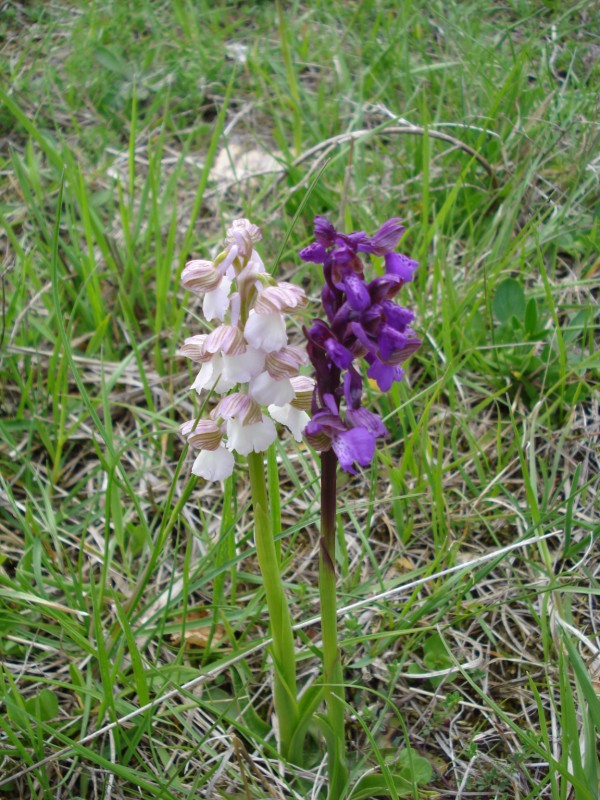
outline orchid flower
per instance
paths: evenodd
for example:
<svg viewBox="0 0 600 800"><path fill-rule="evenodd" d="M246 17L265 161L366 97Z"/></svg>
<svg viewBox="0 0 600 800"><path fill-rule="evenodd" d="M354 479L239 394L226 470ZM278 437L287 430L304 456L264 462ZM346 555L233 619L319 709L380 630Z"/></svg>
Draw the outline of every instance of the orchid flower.
<svg viewBox="0 0 600 800"><path fill-rule="evenodd" d="M195 259L187 263L182 273L182 285L190 291L203 296L203 309L206 319L221 322L210 334L198 334L186 339L180 353L202 366L192 386L199 394L209 389L226 397L243 394L253 401L258 410L254 416L223 416L214 419L221 438L215 446L207 446L189 421L180 430L191 446L201 450L192 467L193 473L209 481L223 480L232 474L235 464L234 452L246 456L252 452L264 452L277 436L273 420L288 427L297 440L309 421L307 409L298 402L293 379L300 377L300 369L307 361L306 352L296 346L288 346L285 315L306 305L307 299L302 289L286 282L276 282L267 273L255 246L261 238L260 228L244 219L234 221L228 230L224 250L212 261Z"/></svg>

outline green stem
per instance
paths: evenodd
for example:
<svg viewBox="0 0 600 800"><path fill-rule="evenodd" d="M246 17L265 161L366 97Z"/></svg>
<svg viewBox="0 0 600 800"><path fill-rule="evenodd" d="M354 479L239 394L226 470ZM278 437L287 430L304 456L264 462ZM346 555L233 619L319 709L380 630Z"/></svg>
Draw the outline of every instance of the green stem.
<svg viewBox="0 0 600 800"><path fill-rule="evenodd" d="M270 621L270 628L272 640L271 651L274 663L274 704L278 722L282 756L288 759L291 741L298 721L296 670L296 660L291 619L282 581L279 562L273 535L264 470L263 456L259 453L250 453L247 458L252 491L252 498L255 522L255 540L259 565L262 575Z"/></svg>
<svg viewBox="0 0 600 800"><path fill-rule="evenodd" d="M323 676L328 722L332 732L332 745L328 755L329 777L329 789L328 800L340 800L346 787L348 774L346 760L344 709L345 705L342 667L337 635L335 548L336 538L336 480L337 458L332 450L321 453L321 546L319 579L323 651Z"/></svg>

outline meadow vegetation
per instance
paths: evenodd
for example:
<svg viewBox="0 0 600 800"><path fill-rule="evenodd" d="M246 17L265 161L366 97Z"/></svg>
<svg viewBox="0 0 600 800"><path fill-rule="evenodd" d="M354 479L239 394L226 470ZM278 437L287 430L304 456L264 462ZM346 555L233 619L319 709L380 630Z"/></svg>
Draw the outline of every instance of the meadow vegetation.
<svg viewBox="0 0 600 800"><path fill-rule="evenodd" d="M369 770L404 769L406 786L389 786L390 797L595 799L598 795L597 741L600 730L599 565L598 246L600 26L588 2L331 0L291 1L130 0L3 2L1 6L0 95L0 798L320 798L326 778L317 742L311 769L281 771L273 736L265 602L256 564L246 471L240 468L222 488L193 478L178 426L193 415L190 364L176 352L186 336L203 330L200 305L178 285L185 260L214 255L232 218L247 217L264 229L259 253L278 276L304 286L311 300L304 319L317 314L319 267L300 261L296 252L311 241L313 215L323 214L339 227L372 233L388 218L401 215L408 229L400 248L421 263L414 282L402 290L424 344L407 364L407 381L384 396L373 387L370 399L391 432L368 473L342 480L339 498L339 606L353 779ZM300 684L310 686L318 674L318 458L284 434L268 467L282 492L274 510L297 638Z"/></svg>

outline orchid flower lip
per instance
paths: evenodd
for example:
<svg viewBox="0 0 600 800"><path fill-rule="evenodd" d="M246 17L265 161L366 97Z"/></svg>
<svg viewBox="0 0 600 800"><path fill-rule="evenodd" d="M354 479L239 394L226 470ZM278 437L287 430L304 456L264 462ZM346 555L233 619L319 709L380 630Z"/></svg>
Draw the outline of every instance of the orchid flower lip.
<svg viewBox="0 0 600 800"><path fill-rule="evenodd" d="M282 406L271 404L268 407L269 415L276 421L286 426L291 432L297 442L302 441L302 437L306 427L310 420L306 410L296 407L293 402Z"/></svg>
<svg viewBox="0 0 600 800"><path fill-rule="evenodd" d="M285 321L280 313L275 312L269 313L257 313L252 311L248 318L244 328L244 336L247 342L256 349L261 349L268 353L280 350L287 344L287 334L285 325Z"/></svg>
<svg viewBox="0 0 600 800"><path fill-rule="evenodd" d="M263 452L274 442L277 437L276 429L272 420L264 414L260 422L248 425L243 425L236 420L232 419L227 421L227 447L230 451L234 450L241 455L246 456L251 452Z"/></svg>
<svg viewBox="0 0 600 800"><path fill-rule="evenodd" d="M192 469L192 473L209 481L215 482L224 480L232 474L235 464L235 460L232 454L222 445L214 451L202 450L195 460Z"/></svg>

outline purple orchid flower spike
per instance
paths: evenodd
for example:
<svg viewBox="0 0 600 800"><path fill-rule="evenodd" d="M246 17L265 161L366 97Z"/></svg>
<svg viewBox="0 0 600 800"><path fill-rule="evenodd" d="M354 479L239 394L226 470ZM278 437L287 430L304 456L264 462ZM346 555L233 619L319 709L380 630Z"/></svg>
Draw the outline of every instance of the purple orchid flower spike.
<svg viewBox="0 0 600 800"><path fill-rule="evenodd" d="M307 352L315 371L316 382L312 402L312 417L303 432L307 440L321 455L321 524L319 584L323 649L323 681L328 719L333 735L328 743L328 762L330 773L330 799L345 796L348 774L345 752L343 671L337 639L336 590L336 524L338 511L336 503L337 463L347 473L356 474L358 467L367 467L373 460L378 440L388 435L385 426L377 414L362 406L363 385L362 360L367 378L374 379L383 392L405 376L401 365L421 343L410 327L414 317L412 312L396 304L393 299L407 281L411 280L418 263L394 251L405 230L400 218L389 219L371 238L362 231L347 234L337 231L325 217L315 217L315 241L300 252L301 259L322 265L324 279L322 302L327 321L315 319L304 331L308 341ZM385 274L366 281L363 254L384 259Z"/></svg>
<svg viewBox="0 0 600 800"><path fill-rule="evenodd" d="M371 238L361 231L348 234L338 232L326 218L317 215L314 228L316 241L299 252L303 260L322 265L325 282L322 292L322 301L328 322L315 319L305 333L308 340L307 352L317 374L312 419L305 431L309 443L322 452L333 451L344 471L356 474L355 465L368 466L374 456L376 440L388 434L378 415L361 407L363 379L355 363L364 358L367 377L375 381L381 391L388 391L394 383L403 380L404 371L401 365L422 343L410 328L414 313L393 301L405 282L411 281L418 264L406 255L394 252L405 231L401 218L393 218L384 223ZM361 253L385 259L385 274L367 282Z"/></svg>

